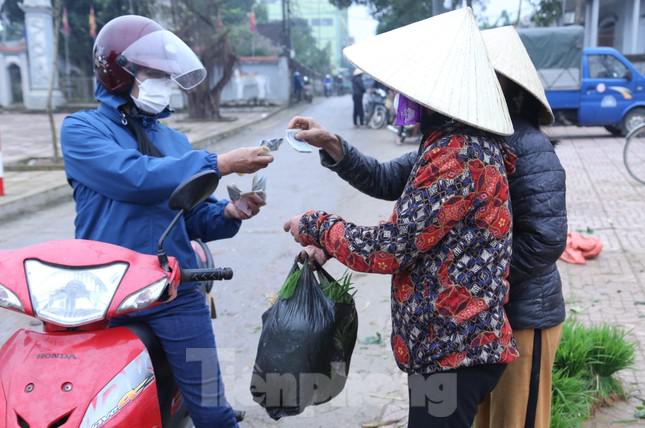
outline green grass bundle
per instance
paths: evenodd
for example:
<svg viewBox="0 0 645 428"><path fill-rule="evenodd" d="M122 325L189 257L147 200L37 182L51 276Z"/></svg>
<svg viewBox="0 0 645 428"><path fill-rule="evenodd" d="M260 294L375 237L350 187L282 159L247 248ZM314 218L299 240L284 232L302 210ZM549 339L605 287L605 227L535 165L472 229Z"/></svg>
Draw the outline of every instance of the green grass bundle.
<svg viewBox="0 0 645 428"><path fill-rule="evenodd" d="M302 268L298 267L294 268L287 278L285 282L277 294L280 299L286 300L290 299L293 295L297 286L299 280L302 273Z"/></svg>
<svg viewBox="0 0 645 428"><path fill-rule="evenodd" d="M554 370L561 370L563 375L570 376L576 376L580 374L588 376L590 368L588 363L589 359L589 354L593 346L592 337L588 332L588 328L574 321L566 321L563 326L560 343L556 355L554 363Z"/></svg>
<svg viewBox="0 0 645 428"><path fill-rule="evenodd" d="M325 275L319 275L319 279L322 290L327 297L335 303L351 304L356 293L355 289L352 285L352 274L349 272L345 272L339 280L330 281Z"/></svg>
<svg viewBox="0 0 645 428"><path fill-rule="evenodd" d="M318 274L321 289L328 298L335 303L344 303L348 304L352 303L353 298L356 292L352 284L352 275L348 271L338 280L334 280L326 275ZM303 268L298 266L294 268L277 294L280 299L287 300L293 296L301 276Z"/></svg>
<svg viewBox="0 0 645 428"><path fill-rule="evenodd" d="M581 375L571 376L562 370L554 370L552 381L552 413L551 428L576 428L582 426L582 424L590 415L593 398L592 394L588 390L588 379Z"/></svg>
<svg viewBox="0 0 645 428"><path fill-rule="evenodd" d="M628 341L626 337L626 331L617 327L604 324L599 326L588 329L587 334L593 344L587 355L589 365L594 374L603 377L608 377L619 371L632 365L634 361L636 347L635 343Z"/></svg>
<svg viewBox="0 0 645 428"><path fill-rule="evenodd" d="M552 393L552 428L578 427L592 415L594 407L608 403L624 395L622 383L614 377L615 373L631 366L634 360L636 344L628 340L626 330L605 324L588 327L577 322L568 320L564 324L560 343L554 363Z"/></svg>

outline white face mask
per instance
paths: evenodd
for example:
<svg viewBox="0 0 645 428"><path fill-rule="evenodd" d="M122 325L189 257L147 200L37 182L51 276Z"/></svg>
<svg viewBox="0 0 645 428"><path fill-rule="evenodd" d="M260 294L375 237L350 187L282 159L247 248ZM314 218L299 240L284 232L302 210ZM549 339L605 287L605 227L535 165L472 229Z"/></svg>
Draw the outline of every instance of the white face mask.
<svg viewBox="0 0 645 428"><path fill-rule="evenodd" d="M136 106L140 109L148 113L155 114L161 113L169 104L172 88L172 80L165 78L149 78L143 81L136 80L138 88L138 97L131 96Z"/></svg>

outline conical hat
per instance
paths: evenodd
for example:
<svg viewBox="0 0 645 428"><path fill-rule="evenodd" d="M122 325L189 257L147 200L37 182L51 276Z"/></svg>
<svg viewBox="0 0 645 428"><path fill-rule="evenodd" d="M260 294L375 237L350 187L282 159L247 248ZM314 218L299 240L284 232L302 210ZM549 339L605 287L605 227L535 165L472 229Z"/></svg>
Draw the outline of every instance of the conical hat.
<svg viewBox="0 0 645 428"><path fill-rule="evenodd" d="M497 28L483 31L482 35L488 50L489 57L496 71L508 78L533 95L540 103L542 107L540 122L544 124L554 123L554 116L546 96L539 76L515 28L511 26Z"/></svg>
<svg viewBox="0 0 645 428"><path fill-rule="evenodd" d="M512 135L513 129L502 91L490 61L482 38L470 8L464 8L426 19L379 35L345 48L344 53L348 60L378 81L430 109L475 127L500 135Z"/></svg>

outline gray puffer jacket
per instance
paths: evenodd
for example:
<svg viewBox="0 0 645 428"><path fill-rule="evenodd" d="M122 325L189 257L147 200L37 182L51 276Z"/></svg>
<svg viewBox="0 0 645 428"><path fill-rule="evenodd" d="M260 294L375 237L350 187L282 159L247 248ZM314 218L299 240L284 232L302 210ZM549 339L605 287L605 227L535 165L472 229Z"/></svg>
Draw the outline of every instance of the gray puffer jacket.
<svg viewBox="0 0 645 428"><path fill-rule="evenodd" d="M567 229L565 172L548 138L528 122L519 118L513 118L515 134L507 139L508 145L517 157L515 172L509 176L510 193L513 210L513 250L510 277L510 298L506 308L512 327L516 329L544 329L556 326L565 320L565 309L561 280L556 263L565 248ZM417 152L411 152L391 161L382 163L375 159L365 155L343 140L344 158L336 164L324 150L320 152L322 165L334 171L343 179L360 191L373 197L388 200L397 200L401 194L417 157Z"/></svg>

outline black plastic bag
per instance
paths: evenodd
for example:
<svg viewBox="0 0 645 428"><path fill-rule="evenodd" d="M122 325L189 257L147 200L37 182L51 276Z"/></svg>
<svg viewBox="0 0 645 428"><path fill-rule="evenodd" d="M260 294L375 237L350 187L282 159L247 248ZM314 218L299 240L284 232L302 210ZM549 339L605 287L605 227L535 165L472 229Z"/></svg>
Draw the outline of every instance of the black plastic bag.
<svg viewBox="0 0 645 428"><path fill-rule="evenodd" d="M277 420L282 417L300 414L307 406L321 404L329 401L341 392L345 384L357 335L358 318L354 303L334 303L324 293L309 264L306 260L292 296L287 299L280 298L262 316L263 325L250 387L254 400L264 407L271 418ZM328 273L318 266L318 273L333 281ZM296 261L290 274L301 268Z"/></svg>

